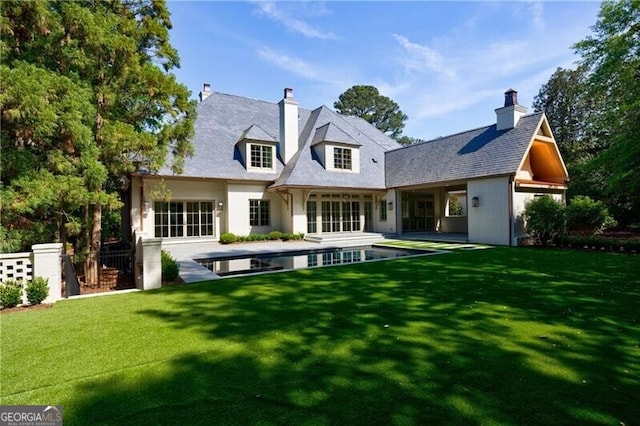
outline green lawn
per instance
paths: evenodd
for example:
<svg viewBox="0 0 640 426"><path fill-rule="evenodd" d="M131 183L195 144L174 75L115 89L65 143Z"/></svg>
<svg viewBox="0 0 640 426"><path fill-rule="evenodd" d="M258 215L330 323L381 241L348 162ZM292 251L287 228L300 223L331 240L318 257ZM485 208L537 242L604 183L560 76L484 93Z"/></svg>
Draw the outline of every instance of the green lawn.
<svg viewBox="0 0 640 426"><path fill-rule="evenodd" d="M350 424L461 424L468 425L539 424L638 424L640 417L640 259L638 255L534 249L497 248L486 250L460 250L447 254L221 280L145 292L59 302L51 309L1 315L1 404L63 404L64 424Z"/></svg>

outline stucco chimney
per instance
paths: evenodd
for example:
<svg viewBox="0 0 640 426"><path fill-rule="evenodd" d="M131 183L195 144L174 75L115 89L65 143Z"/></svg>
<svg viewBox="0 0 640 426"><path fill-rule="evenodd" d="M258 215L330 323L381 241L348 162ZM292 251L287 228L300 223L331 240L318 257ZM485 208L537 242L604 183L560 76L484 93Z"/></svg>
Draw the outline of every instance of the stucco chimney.
<svg viewBox="0 0 640 426"><path fill-rule="evenodd" d="M208 83L204 83L203 86L203 90L199 93L199 97L201 103L203 101L211 95L211 85Z"/></svg>
<svg viewBox="0 0 640 426"><path fill-rule="evenodd" d="M517 91L510 89L505 92L504 107L495 110L497 117L497 130L499 131L514 128L517 124L520 118L527 113L527 108L518 104Z"/></svg>
<svg viewBox="0 0 640 426"><path fill-rule="evenodd" d="M293 97L293 90L290 88L284 88L284 98L278 103L279 107L280 153L281 157L285 164L294 156L298 149L299 140L298 127L298 103Z"/></svg>

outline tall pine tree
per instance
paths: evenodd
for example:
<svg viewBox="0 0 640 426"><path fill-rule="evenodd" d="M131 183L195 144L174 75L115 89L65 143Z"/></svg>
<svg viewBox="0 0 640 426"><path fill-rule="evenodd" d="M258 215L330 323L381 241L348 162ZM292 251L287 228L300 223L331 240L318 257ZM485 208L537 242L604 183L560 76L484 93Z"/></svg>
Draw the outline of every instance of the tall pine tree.
<svg viewBox="0 0 640 426"><path fill-rule="evenodd" d="M126 184L127 175L141 167L156 171L170 155L173 171L180 172L185 157L193 153L190 142L195 116L195 102L190 100L187 88L176 80L171 70L179 66L178 54L169 42L170 18L164 1L124 0L119 1L62 2L51 1L3 2L0 53L3 57L0 105L2 109L2 145L3 225L8 232L19 231L26 224L54 224L59 238L64 241L67 230L85 236L88 257L86 273L88 283L97 281L97 256L100 249L103 208L113 209L119 207L119 193Z"/></svg>

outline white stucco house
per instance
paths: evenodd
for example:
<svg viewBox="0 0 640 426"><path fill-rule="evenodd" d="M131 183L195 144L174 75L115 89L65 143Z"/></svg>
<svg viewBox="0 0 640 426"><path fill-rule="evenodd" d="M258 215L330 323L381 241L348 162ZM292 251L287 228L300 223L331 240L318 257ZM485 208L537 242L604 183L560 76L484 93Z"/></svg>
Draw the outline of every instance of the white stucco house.
<svg viewBox="0 0 640 426"><path fill-rule="evenodd" d="M141 172L132 175L129 200L130 228L162 239L163 244L215 241L225 232L246 235L276 230L305 234L308 240L317 241L334 236L369 232L400 235L415 232L439 232L466 235L469 242L516 246L525 235L521 220L525 203L535 196L547 194L564 201L568 175L544 112L529 114L517 101L517 91L506 91L504 107L496 109L496 123L404 148L361 118L341 115L324 106L311 110L300 107L291 89L285 89L283 99L275 103L214 92L206 84L200 95L194 138L195 156L186 160L183 174L173 176L168 169L155 174ZM159 184L171 190L170 200L153 198Z"/></svg>

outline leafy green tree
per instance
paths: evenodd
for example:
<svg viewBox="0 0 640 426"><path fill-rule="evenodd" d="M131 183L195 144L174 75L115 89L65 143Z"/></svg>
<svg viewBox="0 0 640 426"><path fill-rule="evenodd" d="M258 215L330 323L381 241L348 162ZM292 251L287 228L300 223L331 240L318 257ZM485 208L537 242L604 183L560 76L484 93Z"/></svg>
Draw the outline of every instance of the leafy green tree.
<svg viewBox="0 0 640 426"><path fill-rule="evenodd" d="M334 103L334 107L340 113L346 115L351 115L360 117L372 124L381 131L394 138L398 138L404 128L405 122L408 118L400 109L397 103L385 96L381 95L376 87L364 85L355 85L347 90L339 96L339 100Z"/></svg>
<svg viewBox="0 0 640 426"><path fill-rule="evenodd" d="M604 190L607 197L606 202L620 223L624 225L637 224L640 217L640 100L640 0L623 0L602 2L597 22L593 27L594 34L577 43L574 47L582 57L582 65L589 69L588 86L588 94L591 99L602 99L602 111L590 125L606 129L609 147L593 161L592 168L603 174Z"/></svg>
<svg viewBox="0 0 640 426"><path fill-rule="evenodd" d="M545 111L559 148L563 158L568 167L590 160L600 153L606 146L606 138L599 129L593 124L602 107L602 102L596 102L600 98L592 99L587 92L587 69L584 65L574 69L568 69L558 68L541 88L533 103L534 111Z"/></svg>
<svg viewBox="0 0 640 426"><path fill-rule="evenodd" d="M411 145L419 143L426 142L426 140L419 138L411 137L404 135L399 137L398 138L397 136L396 141L402 145L408 146Z"/></svg>
<svg viewBox="0 0 640 426"><path fill-rule="evenodd" d="M126 188L128 175L141 167L158 170L171 152L173 171L180 172L186 156L192 154L191 138L196 106L185 86L177 82L171 70L179 65L178 54L169 42L170 18L164 1L137 0L93 2L5 1L2 5L0 52L2 56L0 102L2 109L2 167L3 225L8 233L21 228L20 218L29 223L50 223L63 242L67 231L82 235L89 253L86 274L89 282L97 280L97 256L100 249L103 208L112 209L119 207L121 194Z"/></svg>

